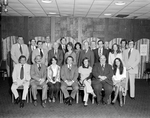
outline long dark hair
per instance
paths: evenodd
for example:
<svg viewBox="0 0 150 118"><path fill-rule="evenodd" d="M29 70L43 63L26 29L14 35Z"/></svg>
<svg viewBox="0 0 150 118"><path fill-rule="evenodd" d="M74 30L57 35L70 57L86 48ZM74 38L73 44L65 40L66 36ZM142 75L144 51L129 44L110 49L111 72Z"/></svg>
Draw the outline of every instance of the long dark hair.
<svg viewBox="0 0 150 118"><path fill-rule="evenodd" d="M68 44L72 49L72 51L74 51L74 47L72 42L68 42L66 46L67 53L68 51Z"/></svg>
<svg viewBox="0 0 150 118"><path fill-rule="evenodd" d="M116 44L117 47L117 52L116 50L117 54L121 52L118 44L116 43L115 42L112 46L112 47L111 51L113 55L114 53L114 49L113 49Z"/></svg>
<svg viewBox="0 0 150 118"><path fill-rule="evenodd" d="M123 64L120 58L116 58L114 61L113 66L114 76L116 73L117 69L116 60L119 60L120 64L119 69L120 75L123 74L123 70L124 72L123 68L124 70Z"/></svg>
<svg viewBox="0 0 150 118"><path fill-rule="evenodd" d="M85 68L86 68L84 64L84 61L87 60L88 60L88 64L87 68L89 68L90 64L89 66L89 60L86 56L82 61L82 67Z"/></svg>

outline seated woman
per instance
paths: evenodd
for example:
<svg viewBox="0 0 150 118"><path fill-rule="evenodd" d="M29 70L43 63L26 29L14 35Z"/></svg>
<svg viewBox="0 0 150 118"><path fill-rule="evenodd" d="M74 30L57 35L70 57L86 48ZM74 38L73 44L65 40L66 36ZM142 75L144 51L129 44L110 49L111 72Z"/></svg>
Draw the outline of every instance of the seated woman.
<svg viewBox="0 0 150 118"><path fill-rule="evenodd" d="M89 93L91 93L94 97L97 95L95 95L93 90L91 86L91 79L92 73L91 75L92 71L92 67L90 66L89 65L89 60L86 56L83 60L83 62L82 66L79 67L78 71L80 76L80 80L79 81L81 84L82 85L84 86L84 101L83 99L85 108L88 104L87 104Z"/></svg>
<svg viewBox="0 0 150 118"><path fill-rule="evenodd" d="M114 61L113 68L114 73L113 77L113 81L115 88L115 96L112 102L113 104L117 101L116 100L119 92L120 103L120 107L121 106L123 105L122 100L122 93L126 92L125 91L126 81L126 68L124 67L122 62L120 58L116 58Z"/></svg>
<svg viewBox="0 0 150 118"><path fill-rule="evenodd" d="M50 61L51 65L47 68L47 83L49 87L49 102L53 101L54 103L56 98L57 101L58 95L58 93L60 89L60 68L57 64L57 59L58 58L54 57L51 59L51 63Z"/></svg>

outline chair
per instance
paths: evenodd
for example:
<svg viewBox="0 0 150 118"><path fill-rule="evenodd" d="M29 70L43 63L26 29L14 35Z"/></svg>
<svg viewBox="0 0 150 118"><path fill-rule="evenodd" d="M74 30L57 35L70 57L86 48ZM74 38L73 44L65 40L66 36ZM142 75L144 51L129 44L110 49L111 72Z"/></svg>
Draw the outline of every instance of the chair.
<svg viewBox="0 0 150 118"><path fill-rule="evenodd" d="M16 89L19 90L23 90L23 86L20 86ZM27 98L27 104L29 101L29 93L28 91ZM14 103L14 96L12 92L12 103ZM30 90L30 87L29 88Z"/></svg>
<svg viewBox="0 0 150 118"><path fill-rule="evenodd" d="M60 103L63 103L63 94L61 90L60 91ZM76 102L78 105L79 99L79 92L77 90L76 98ZM73 87L69 86L68 85L67 90L72 90L72 88Z"/></svg>
<svg viewBox="0 0 150 118"><path fill-rule="evenodd" d="M150 77L149 78L150 72L150 62L146 62L145 65L145 69L143 77L144 75L148 75L148 80ZM146 78L146 80L147 80L147 79Z"/></svg>
<svg viewBox="0 0 150 118"><path fill-rule="evenodd" d="M6 60L1 60L0 63L0 73L2 73L3 80L5 80L5 75L9 76L8 75L7 70L7 65Z"/></svg>

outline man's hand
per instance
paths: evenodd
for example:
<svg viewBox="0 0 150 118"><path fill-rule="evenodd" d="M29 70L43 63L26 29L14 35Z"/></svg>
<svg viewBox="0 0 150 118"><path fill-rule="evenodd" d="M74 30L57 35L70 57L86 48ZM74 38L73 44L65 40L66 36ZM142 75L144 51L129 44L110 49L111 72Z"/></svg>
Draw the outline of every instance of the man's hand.
<svg viewBox="0 0 150 118"><path fill-rule="evenodd" d="M128 71L134 68L130 67L126 69Z"/></svg>
<svg viewBox="0 0 150 118"><path fill-rule="evenodd" d="M106 79L108 77L104 76L100 76L99 74L98 79L99 77L101 82L102 81Z"/></svg>
<svg viewBox="0 0 150 118"><path fill-rule="evenodd" d="M74 82L74 80L68 81L69 80L65 80L65 83L69 86L71 86Z"/></svg>
<svg viewBox="0 0 150 118"><path fill-rule="evenodd" d="M44 79L40 79L40 86L45 80Z"/></svg>

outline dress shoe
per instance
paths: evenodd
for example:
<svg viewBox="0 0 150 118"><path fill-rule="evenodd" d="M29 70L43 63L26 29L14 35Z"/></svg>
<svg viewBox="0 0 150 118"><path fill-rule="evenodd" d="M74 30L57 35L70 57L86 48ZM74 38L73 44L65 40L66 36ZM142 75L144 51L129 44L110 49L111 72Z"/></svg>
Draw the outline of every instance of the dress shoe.
<svg viewBox="0 0 150 118"><path fill-rule="evenodd" d="M15 100L15 104L17 104L21 101L19 97L16 99Z"/></svg>
<svg viewBox="0 0 150 118"><path fill-rule="evenodd" d="M52 102L55 102L55 98L53 98Z"/></svg>
<svg viewBox="0 0 150 118"><path fill-rule="evenodd" d="M66 99L65 97L65 102L63 103L68 104L69 104L70 100L68 96Z"/></svg>
<svg viewBox="0 0 150 118"><path fill-rule="evenodd" d="M87 107L88 105L86 101L84 104L84 107Z"/></svg>
<svg viewBox="0 0 150 118"><path fill-rule="evenodd" d="M133 100L135 100L135 97L129 97Z"/></svg>
<svg viewBox="0 0 150 118"><path fill-rule="evenodd" d="M34 106L37 106L37 100L34 100L33 102Z"/></svg>
<svg viewBox="0 0 150 118"><path fill-rule="evenodd" d="M24 100L20 102L20 108L23 108L24 107L24 103L25 101Z"/></svg>
<svg viewBox="0 0 150 118"><path fill-rule="evenodd" d="M51 98L48 98L48 101L51 102L52 102Z"/></svg>
<svg viewBox="0 0 150 118"><path fill-rule="evenodd" d="M42 102L42 107L45 108L46 106L46 101L44 99Z"/></svg>
<svg viewBox="0 0 150 118"><path fill-rule="evenodd" d="M70 98L69 103L68 105L72 105L73 103L73 98L71 97L70 96L69 100Z"/></svg>
<svg viewBox="0 0 150 118"><path fill-rule="evenodd" d="M102 105L107 105L108 103L104 101L102 101Z"/></svg>

